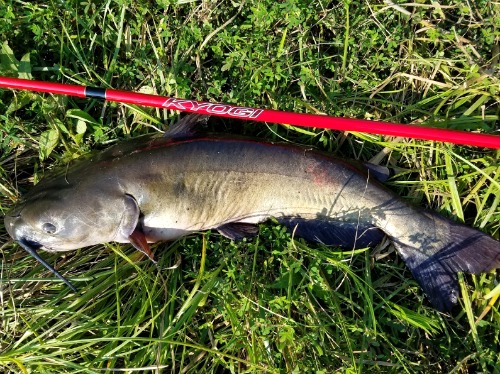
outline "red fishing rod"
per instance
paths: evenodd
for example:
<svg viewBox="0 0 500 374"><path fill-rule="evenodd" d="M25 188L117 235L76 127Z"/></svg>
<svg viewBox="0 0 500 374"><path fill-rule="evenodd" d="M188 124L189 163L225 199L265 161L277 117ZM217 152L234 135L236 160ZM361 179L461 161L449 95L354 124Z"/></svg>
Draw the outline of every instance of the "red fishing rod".
<svg viewBox="0 0 500 374"><path fill-rule="evenodd" d="M458 144L500 149L500 136L454 130L399 124L384 122L335 117L323 115L307 114L265 109L252 108L219 103L213 103L167 97L110 89L98 88L5 77L0 77L0 87L19 89L88 98L96 98L111 101L146 106L225 117L265 122L282 123L296 126L321 128L344 131L360 132L383 135L404 137L453 143Z"/></svg>

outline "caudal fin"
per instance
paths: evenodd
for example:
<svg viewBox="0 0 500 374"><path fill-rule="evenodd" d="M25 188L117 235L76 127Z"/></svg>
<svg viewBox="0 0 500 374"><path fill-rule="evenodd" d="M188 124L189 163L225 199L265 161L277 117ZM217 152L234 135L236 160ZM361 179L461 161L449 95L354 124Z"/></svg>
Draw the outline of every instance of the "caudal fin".
<svg viewBox="0 0 500 374"><path fill-rule="evenodd" d="M457 303L459 295L459 288L457 278L457 272L477 273L486 272L500 267L500 242L481 232L466 226L427 212L428 217L434 220L436 234L435 239L426 243L422 243L420 248L395 240L395 244L411 270L413 275L421 286L436 309L443 311L449 311ZM421 233L425 236L428 233Z"/></svg>

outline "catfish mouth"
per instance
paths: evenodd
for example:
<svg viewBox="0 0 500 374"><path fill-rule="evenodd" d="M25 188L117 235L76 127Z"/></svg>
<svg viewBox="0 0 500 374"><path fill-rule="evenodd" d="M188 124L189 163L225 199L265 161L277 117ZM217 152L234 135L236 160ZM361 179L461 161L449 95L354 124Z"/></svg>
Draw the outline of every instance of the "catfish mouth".
<svg viewBox="0 0 500 374"><path fill-rule="evenodd" d="M41 264L45 267L57 277L65 283L73 292L77 292L77 289L64 277L48 263L40 257L36 250L41 249L42 245L34 241L24 238L19 239L21 240L17 240L17 243Z"/></svg>

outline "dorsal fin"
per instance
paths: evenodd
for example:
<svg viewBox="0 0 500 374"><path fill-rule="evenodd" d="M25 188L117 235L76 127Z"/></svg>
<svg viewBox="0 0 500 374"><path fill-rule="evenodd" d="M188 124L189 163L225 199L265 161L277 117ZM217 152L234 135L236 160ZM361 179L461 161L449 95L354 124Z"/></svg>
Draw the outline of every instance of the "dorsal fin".
<svg viewBox="0 0 500 374"><path fill-rule="evenodd" d="M170 127L165 133L163 137L165 138L172 139L185 138L190 137L196 135L198 131L197 127L200 122L206 123L209 117L210 116L196 113L190 113L172 125Z"/></svg>

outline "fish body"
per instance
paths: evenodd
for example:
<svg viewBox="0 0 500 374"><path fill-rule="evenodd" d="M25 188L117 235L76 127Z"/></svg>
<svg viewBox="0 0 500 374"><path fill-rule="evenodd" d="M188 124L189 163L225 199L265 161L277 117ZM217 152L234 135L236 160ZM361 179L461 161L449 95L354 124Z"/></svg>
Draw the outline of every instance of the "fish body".
<svg viewBox="0 0 500 374"><path fill-rule="evenodd" d="M36 185L23 202L4 218L8 233L25 248L52 251L65 251L106 242L130 243L146 251L147 243L174 239L203 230L214 229L235 240L255 232L256 224L273 217L305 239L351 248L357 248L377 244L386 235L390 238L435 307L442 310L450 309L458 299L457 271L476 273L498 268L500 264L500 242L478 231L409 204L375 181L369 170L363 170L349 162L333 158L323 153L295 146L269 143L245 139L219 137L177 136L149 140L138 146L113 149L69 172Z"/></svg>

